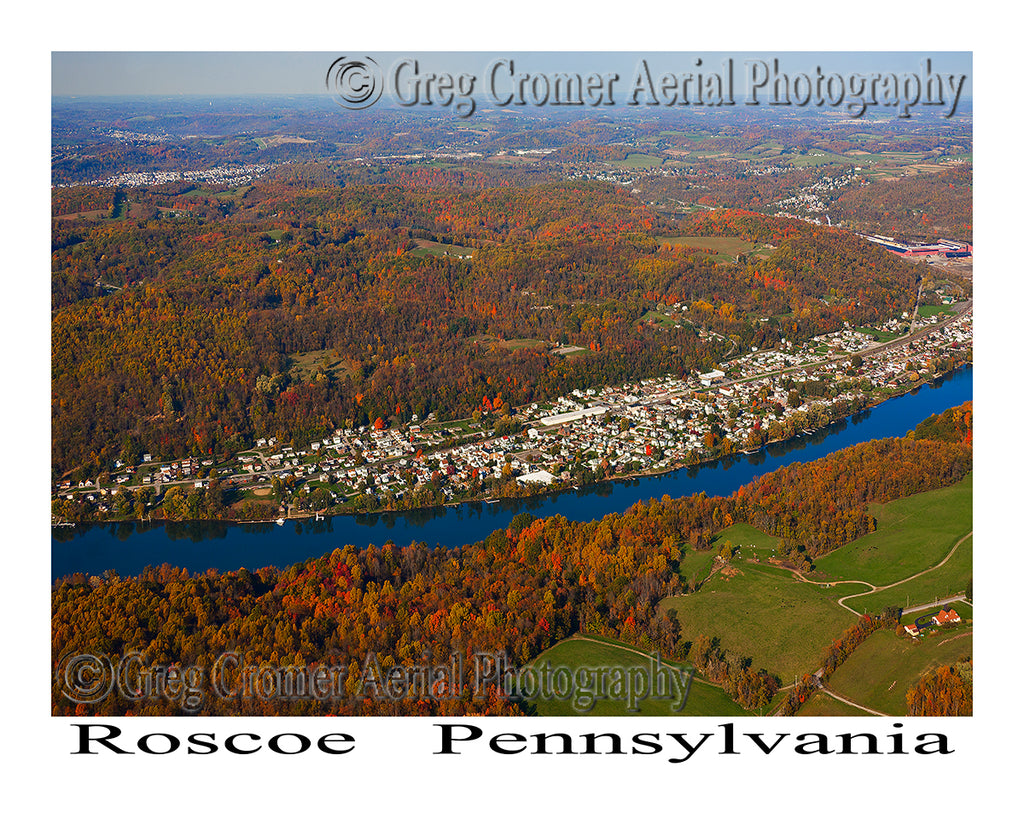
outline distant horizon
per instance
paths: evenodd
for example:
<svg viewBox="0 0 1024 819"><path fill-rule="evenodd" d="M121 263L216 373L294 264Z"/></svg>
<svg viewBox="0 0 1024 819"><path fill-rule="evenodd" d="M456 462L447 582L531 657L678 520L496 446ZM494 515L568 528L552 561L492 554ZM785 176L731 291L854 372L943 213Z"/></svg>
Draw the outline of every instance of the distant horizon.
<svg viewBox="0 0 1024 819"><path fill-rule="evenodd" d="M232 96L329 96L325 78L333 61L344 54L373 57L385 72L404 57L422 62L422 72L470 73L479 76L493 60L507 58L516 61L517 72L617 72L626 85L641 59L649 59L652 72L716 71L723 59L732 58L737 66L737 91L747 93L741 68L746 60L780 60L782 71L812 73L819 65L824 73L848 74L878 72L913 73L920 72L923 60L931 58L934 73L966 75L961 99L972 99L973 51L887 51L875 52L843 51L608 51L356 51L343 52L51 52L51 97Z"/></svg>

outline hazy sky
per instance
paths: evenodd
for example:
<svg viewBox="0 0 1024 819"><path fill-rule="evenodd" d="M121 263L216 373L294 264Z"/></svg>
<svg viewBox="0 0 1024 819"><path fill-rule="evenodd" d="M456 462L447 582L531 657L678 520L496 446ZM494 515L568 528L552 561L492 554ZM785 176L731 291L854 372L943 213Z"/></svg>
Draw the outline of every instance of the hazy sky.
<svg viewBox="0 0 1024 819"><path fill-rule="evenodd" d="M345 52L54 52L52 58L52 95L283 94L324 93L328 66ZM702 58L705 70L718 71L725 57L734 59L738 92L745 91L746 59L780 60L780 70L812 74L819 65L824 73L920 72L923 59L931 57L933 72L967 74L962 97L971 98L972 56L970 52L792 52L777 51L738 52L407 52L365 51L353 56L369 56L377 61L385 73L401 58L419 58L421 72L470 73L480 77L495 58L514 58L517 71L536 72L566 71L583 72L617 72L625 79L633 76L640 59L646 57L653 72L693 72L695 58Z"/></svg>

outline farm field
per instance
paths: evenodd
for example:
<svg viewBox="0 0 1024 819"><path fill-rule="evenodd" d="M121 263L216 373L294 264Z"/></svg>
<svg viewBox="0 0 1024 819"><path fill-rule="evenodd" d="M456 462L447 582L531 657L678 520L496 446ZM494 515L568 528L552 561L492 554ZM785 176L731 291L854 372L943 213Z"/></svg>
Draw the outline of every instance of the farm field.
<svg viewBox="0 0 1024 819"><path fill-rule="evenodd" d="M726 540L739 549L738 558L748 559L756 557L760 560L766 560L772 556L780 543L781 539L767 534L760 530L746 523L738 523L718 532L712 540L712 552L717 553Z"/></svg>
<svg viewBox="0 0 1024 819"><path fill-rule="evenodd" d="M816 560L815 567L828 580L839 579L862 580L877 585L888 585L931 567L940 562L960 538L972 529L972 474L953 486L874 506L872 510L878 521L878 529Z"/></svg>
<svg viewBox="0 0 1024 819"><path fill-rule="evenodd" d="M739 716L750 714L727 696L722 689L694 676L684 707L678 712L672 712L672 701L649 699L638 703L639 711L625 712L625 703L607 700L595 702L589 711L575 710L572 701L539 701L535 703L538 714L542 716L631 716ZM648 668L650 661L634 652L639 650L603 637L584 638L571 638L561 642L539 655L530 665L535 666L549 662L554 669L560 666L574 668ZM684 667L677 663L671 663L677 667Z"/></svg>
<svg viewBox="0 0 1024 819"><path fill-rule="evenodd" d="M956 551L946 564L918 578L891 588L848 600L846 604L858 611L867 612L879 612L889 605L912 606L930 600L947 598L962 593L973 573L973 561L972 536L958 546ZM849 590L854 587L845 585L840 587Z"/></svg>
<svg viewBox="0 0 1024 819"><path fill-rule="evenodd" d="M679 574L686 582L702 583L708 576L714 563L717 552L715 550L701 551L687 547L680 563Z"/></svg>
<svg viewBox="0 0 1024 819"><path fill-rule="evenodd" d="M763 245L753 243L738 237L669 236L656 237L661 247L687 246L712 251L715 255L715 259L721 261L734 261L739 254L759 254L766 255L767 251Z"/></svg>
<svg viewBox="0 0 1024 819"><path fill-rule="evenodd" d="M415 239L416 249L411 251L411 255L418 256L432 255L437 256L446 256L454 258L472 259L473 249L452 244L440 243L422 239Z"/></svg>
<svg viewBox="0 0 1024 819"><path fill-rule="evenodd" d="M877 630L833 673L828 684L830 688L853 701L887 714L906 715L906 693L926 673L937 666L955 663L962 657L972 655L973 641L972 630L969 624L933 632L926 637L915 641L889 630Z"/></svg>
<svg viewBox="0 0 1024 819"><path fill-rule="evenodd" d="M855 621L855 615L839 606L816 586L801 582L784 570L771 566L743 562L733 564L718 572L697 593L667 598L661 604L663 609L676 611L680 627L680 638L692 641L703 635L720 638L722 648L741 657L750 657L754 668L764 668L779 675L784 682L817 668L824 648Z"/></svg>

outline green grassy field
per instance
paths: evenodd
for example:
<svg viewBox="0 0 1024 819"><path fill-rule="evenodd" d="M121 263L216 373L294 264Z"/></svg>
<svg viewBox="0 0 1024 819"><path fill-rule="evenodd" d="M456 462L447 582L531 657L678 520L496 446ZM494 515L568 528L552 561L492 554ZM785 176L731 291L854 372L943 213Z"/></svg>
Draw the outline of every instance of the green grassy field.
<svg viewBox="0 0 1024 819"><path fill-rule="evenodd" d="M871 635L832 675L828 685L840 694L854 701L887 714L906 715L906 692L928 671L938 666L954 663L962 657L972 655L973 640L971 628L965 625L935 632L926 638L916 641L900 636L889 630L880 630Z"/></svg>
<svg viewBox="0 0 1024 819"><path fill-rule="evenodd" d="M814 670L818 667L824 647L855 621L855 615L843 609L815 586L795 579L790 573L775 567L742 562L717 573L696 593L668 598L660 605L677 613L682 640L695 640L702 634L720 638L723 649L743 657L750 657L754 668L764 668L779 675L785 681Z"/></svg>
<svg viewBox="0 0 1024 819"><path fill-rule="evenodd" d="M918 312L919 316L923 318L928 318L937 315L952 315L954 312L950 306L946 305L920 305Z"/></svg>
<svg viewBox="0 0 1024 819"><path fill-rule="evenodd" d="M763 246L737 237L666 236L656 237L662 247L686 246L711 251L713 261L734 262L740 254L751 255L759 257L766 257L770 251Z"/></svg>
<svg viewBox="0 0 1024 819"><path fill-rule="evenodd" d="M968 475L964 480L953 486L900 499L881 506L873 506L872 511L878 522L878 530L815 560L815 568L829 579L864 580L875 585L891 584L937 564L946 556L957 541L972 529L972 475Z"/></svg>
<svg viewBox="0 0 1024 819"><path fill-rule="evenodd" d="M654 310L649 310L641 317L640 322L645 323L651 321L660 326L666 328L672 328L678 326L677 321L665 315Z"/></svg>
<svg viewBox="0 0 1024 819"><path fill-rule="evenodd" d="M754 250L758 245L738 237L712 237L690 236L664 236L655 238L663 246L687 246L714 251L714 252L727 254L733 257L741 253L747 253Z"/></svg>
<svg viewBox="0 0 1024 819"><path fill-rule="evenodd" d="M500 343L500 346L505 349L517 350L520 349L531 349L539 347L545 347L547 343L542 340L536 339L509 339Z"/></svg>
<svg viewBox="0 0 1024 819"><path fill-rule="evenodd" d="M954 554L946 564L916 579L889 589L876 592L846 601L847 605L859 611L877 613L892 605L904 607L923 603L929 600L949 598L965 591L967 582L973 574L973 562L972 537L968 538L958 546ZM848 594L856 590L851 586L844 586Z"/></svg>
<svg viewBox="0 0 1024 819"><path fill-rule="evenodd" d="M639 711L627 712L623 702L609 699L595 701L589 711L577 710L571 700L538 700L534 704L539 715L548 716L740 716L750 714L734 702L718 687L694 676L682 710L672 712L672 702L665 699L648 699L638 702ZM614 668L650 668L650 660L633 652L639 650L606 638L595 637L586 639L572 638L565 640L542 653L530 664L536 668L543 668L549 661L553 670L563 666L575 672L579 669ZM669 664L678 667L685 667L678 664Z"/></svg>
<svg viewBox="0 0 1024 819"><path fill-rule="evenodd" d="M680 563L679 574L688 581L692 579L699 583L704 581L708 576L714 563L717 552L713 550L703 551L687 548Z"/></svg>
<svg viewBox="0 0 1024 819"><path fill-rule="evenodd" d="M472 258L473 249L452 244L439 243L418 238L415 242L417 247L409 253L413 256L425 256L429 255L453 258L465 257Z"/></svg>
<svg viewBox="0 0 1024 819"><path fill-rule="evenodd" d="M760 560L767 560L774 554L780 542L780 538L769 535L746 523L739 523L718 532L712 540L712 553L716 553L727 540L740 549L735 557L745 559L756 557Z"/></svg>

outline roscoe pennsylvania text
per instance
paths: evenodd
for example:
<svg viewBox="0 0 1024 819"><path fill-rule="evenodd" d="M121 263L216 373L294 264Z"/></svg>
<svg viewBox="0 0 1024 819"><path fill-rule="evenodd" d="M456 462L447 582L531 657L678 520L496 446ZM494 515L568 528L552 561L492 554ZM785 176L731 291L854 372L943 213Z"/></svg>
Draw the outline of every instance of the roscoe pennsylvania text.
<svg viewBox="0 0 1024 819"><path fill-rule="evenodd" d="M787 733L740 732L732 722L717 725L718 731L691 732L581 733L546 732L525 734L507 731L489 732L473 723L438 723L429 727L436 731L436 741L432 743L434 756L488 752L503 755L662 755L670 763L683 763L694 756L759 754L770 755L778 751L809 755L897 755L954 753L946 733L922 733L912 737L902 734L903 723L894 722L890 733L880 735L873 732L827 734L810 732L795 734ZM313 751L338 756L357 750L355 736L336 731L318 736L289 732L260 734L251 732L192 732L183 738L170 730L134 735L114 725L101 723L74 723L75 743L71 755L163 755L177 753L211 755L222 749L231 754L249 755L264 751L282 755L295 755Z"/></svg>

